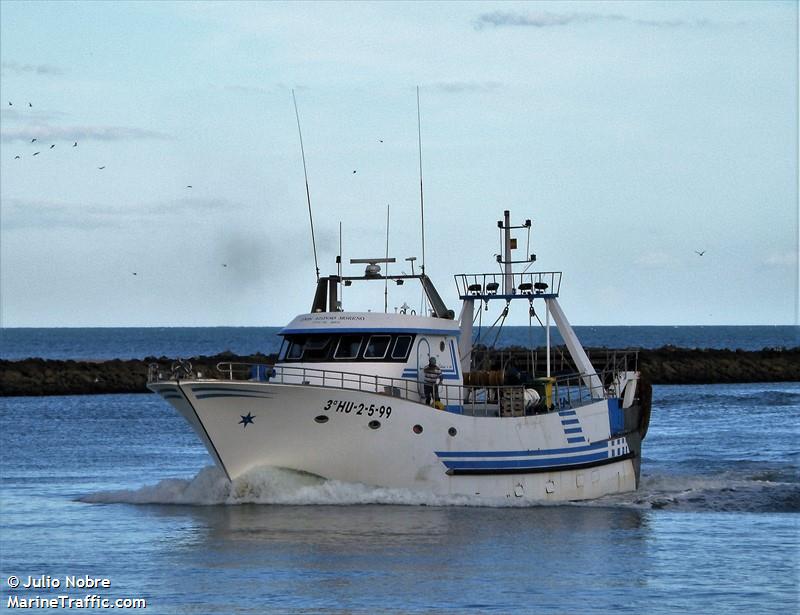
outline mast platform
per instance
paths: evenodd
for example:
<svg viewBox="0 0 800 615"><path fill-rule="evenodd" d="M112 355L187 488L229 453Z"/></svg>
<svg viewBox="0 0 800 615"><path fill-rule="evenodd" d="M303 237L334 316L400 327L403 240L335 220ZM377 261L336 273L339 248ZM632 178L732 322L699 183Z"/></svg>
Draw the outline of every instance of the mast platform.
<svg viewBox="0 0 800 615"><path fill-rule="evenodd" d="M562 272L551 272L505 273L492 273L460 274L454 276L460 300L477 300L486 301L500 299L508 301L515 299L553 299L559 296ZM504 292L506 280L510 282L511 293Z"/></svg>

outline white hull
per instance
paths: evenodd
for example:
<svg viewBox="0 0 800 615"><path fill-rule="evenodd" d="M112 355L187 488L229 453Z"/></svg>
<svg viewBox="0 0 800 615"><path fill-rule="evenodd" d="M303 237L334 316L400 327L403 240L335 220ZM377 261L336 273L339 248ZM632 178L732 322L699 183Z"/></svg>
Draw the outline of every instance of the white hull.
<svg viewBox="0 0 800 615"><path fill-rule="evenodd" d="M152 383L149 387L173 404L196 431L219 466L232 479L257 466L274 466L311 473L325 478L383 487L426 491L439 495L555 501L581 500L636 490L639 439L610 434L609 402L602 399L574 409L515 418L475 417L438 410L420 403L376 393L327 387L240 381L188 380ZM422 426L422 433L415 433L414 426Z"/></svg>

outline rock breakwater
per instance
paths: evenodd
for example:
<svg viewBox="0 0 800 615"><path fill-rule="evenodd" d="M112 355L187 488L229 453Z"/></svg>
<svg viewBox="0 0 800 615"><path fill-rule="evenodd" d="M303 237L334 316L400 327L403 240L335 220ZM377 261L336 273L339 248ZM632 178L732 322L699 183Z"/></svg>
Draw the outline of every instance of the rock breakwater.
<svg viewBox="0 0 800 615"><path fill-rule="evenodd" d="M668 346L657 349L638 349L638 366L653 384L697 384L800 381L800 348L775 348L756 351L680 348ZM95 361L48 360L38 358L10 361L0 359L0 396L76 395L122 393L146 393L148 365L156 363L167 371L174 360L167 357L149 357L142 359ZM210 377L218 376L217 365L222 362L233 362L269 364L275 360L276 356L259 354L244 356L225 352L212 356L194 357L190 359L194 370ZM605 349L588 349L593 361L602 352L603 356L610 352ZM487 354L497 353L497 360L503 351L487 350ZM540 357L544 354L543 349L538 350ZM603 363L596 363L599 370Z"/></svg>

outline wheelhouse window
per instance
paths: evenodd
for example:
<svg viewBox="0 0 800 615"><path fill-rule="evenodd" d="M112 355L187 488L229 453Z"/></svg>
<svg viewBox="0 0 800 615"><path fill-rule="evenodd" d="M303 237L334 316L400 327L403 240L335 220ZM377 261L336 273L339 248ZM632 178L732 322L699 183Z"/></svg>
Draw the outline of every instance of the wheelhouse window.
<svg viewBox="0 0 800 615"><path fill-rule="evenodd" d="M304 355L306 360L311 361L323 361L329 358L331 350L331 338L327 336L323 337L318 337L314 336L307 339L304 348Z"/></svg>
<svg viewBox="0 0 800 615"><path fill-rule="evenodd" d="M343 335L340 340L336 349L334 356L335 359L354 359L358 357L362 342L362 337L357 335Z"/></svg>
<svg viewBox="0 0 800 615"><path fill-rule="evenodd" d="M408 356L413 339L413 337L409 335L401 335L396 338L391 354L391 358L397 360L405 360Z"/></svg>
<svg viewBox="0 0 800 615"><path fill-rule="evenodd" d="M406 360L413 345L414 335L401 333L380 333L360 335L356 334L304 333L286 335L279 354L279 362L321 362L344 361L371 361L398 362Z"/></svg>
<svg viewBox="0 0 800 615"><path fill-rule="evenodd" d="M386 355L393 337L389 335L371 335L368 341L364 353L364 359L383 359Z"/></svg>
<svg viewBox="0 0 800 615"><path fill-rule="evenodd" d="M278 361L285 361L289 347L292 344L285 338L283 338L280 349L278 355Z"/></svg>
<svg viewBox="0 0 800 615"><path fill-rule="evenodd" d="M288 349L286 353L286 359L292 361L297 361L302 359L304 350L304 346L305 338L296 338L291 340Z"/></svg>

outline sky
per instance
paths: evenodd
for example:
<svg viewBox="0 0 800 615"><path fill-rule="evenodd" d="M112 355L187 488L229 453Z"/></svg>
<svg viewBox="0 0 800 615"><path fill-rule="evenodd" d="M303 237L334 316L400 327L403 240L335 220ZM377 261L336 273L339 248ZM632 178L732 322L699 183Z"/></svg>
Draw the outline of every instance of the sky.
<svg viewBox="0 0 800 615"><path fill-rule="evenodd" d="M4 2L0 2L0 321L3 327L96 326L280 326L311 307L316 277L292 89L297 97L321 273L335 274L341 222L344 259L385 256L388 205L390 272L408 271L407 257L421 258L417 86L420 94L426 269L450 308L459 311L454 274L498 271L493 256L501 250L496 222L508 208L516 225L532 218L531 248L539 271L563 271L560 301L573 325L697 325L798 324L798 4L794 2L376 2L372 3ZM383 286L372 282L365 288L348 287L342 296L345 310L384 310ZM419 288L407 285L389 289L389 312L404 303L419 306ZM527 323L527 305L512 307L509 324ZM360 274L362 266L347 266L345 273ZM518 232L521 253L529 237Z"/></svg>

